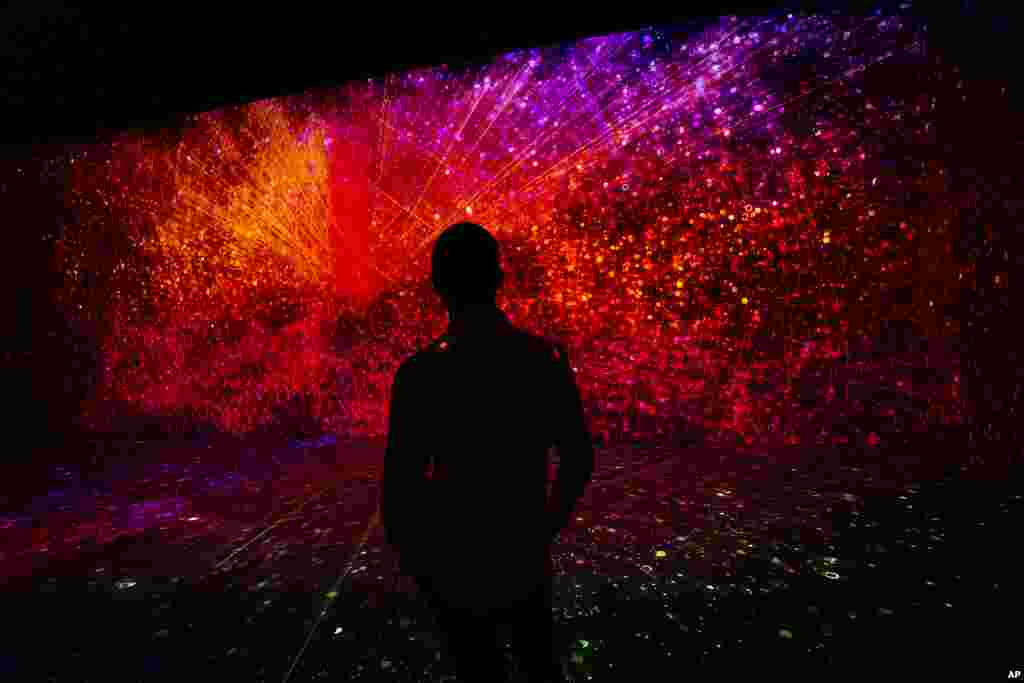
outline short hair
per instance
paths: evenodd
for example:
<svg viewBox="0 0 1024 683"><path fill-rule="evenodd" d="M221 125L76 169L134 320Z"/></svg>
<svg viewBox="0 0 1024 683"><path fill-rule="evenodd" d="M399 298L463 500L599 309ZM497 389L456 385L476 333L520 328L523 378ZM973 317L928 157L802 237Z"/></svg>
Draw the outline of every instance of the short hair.
<svg viewBox="0 0 1024 683"><path fill-rule="evenodd" d="M498 242L491 233L478 224L464 222L451 225L440 235L435 244L432 256L432 282L435 289L446 301L465 303L484 303L493 300L503 281Z"/></svg>

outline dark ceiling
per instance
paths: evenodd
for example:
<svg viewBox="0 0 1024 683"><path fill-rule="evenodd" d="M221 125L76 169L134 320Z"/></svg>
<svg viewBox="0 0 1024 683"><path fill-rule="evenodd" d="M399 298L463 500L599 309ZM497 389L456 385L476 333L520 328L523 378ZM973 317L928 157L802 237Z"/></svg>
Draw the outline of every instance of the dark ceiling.
<svg viewBox="0 0 1024 683"><path fill-rule="evenodd" d="M675 11L594 2L586 11L548 14L513 3L499 13L490 5L478 5L475 16L465 9L432 2L410 10L392 2L375 9L373 3L359 3L358 15L297 5L290 12L279 3L250 6L240 11L209 10L218 3L190 6L140 2L142 9L74 9L57 2L13 2L0 9L0 105L4 114L0 134L8 152L43 141L64 142L93 140L104 131L135 127L160 127L182 114L301 91L418 66L466 63L517 48L548 45L589 35L641 29L652 25L700 23L725 14L754 15L786 10L869 12L879 3L846 2L736 3L708 2L674 3ZM958 12L978 13L977 2L952 3Z"/></svg>

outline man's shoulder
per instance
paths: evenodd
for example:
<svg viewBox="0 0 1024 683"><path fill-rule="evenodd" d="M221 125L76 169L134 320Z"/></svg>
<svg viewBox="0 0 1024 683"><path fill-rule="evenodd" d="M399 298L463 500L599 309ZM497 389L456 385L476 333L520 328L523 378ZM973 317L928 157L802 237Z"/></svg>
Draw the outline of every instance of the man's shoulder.
<svg viewBox="0 0 1024 683"><path fill-rule="evenodd" d="M518 333L523 336L524 342L528 349L539 356L557 361L561 360L564 356L566 352L564 344L554 337L546 335L537 334L527 330L517 328Z"/></svg>
<svg viewBox="0 0 1024 683"><path fill-rule="evenodd" d="M565 357L566 351L565 345L555 337L538 334L526 329L514 326L509 327L510 336L516 347L527 355L552 359L558 361ZM449 338L449 334L442 334L422 349L406 359L405 363L416 365L421 364L427 359L451 352L454 346L453 340Z"/></svg>
<svg viewBox="0 0 1024 683"><path fill-rule="evenodd" d="M417 351L406 357L399 364L395 373L396 377L401 376L408 376L416 373L417 369L423 365L426 357L430 354L429 347Z"/></svg>
<svg viewBox="0 0 1024 683"><path fill-rule="evenodd" d="M399 374L411 375L417 372L417 368L422 368L431 364L431 359L447 352L452 348L447 334L444 334L426 344L426 345L405 358L399 365L397 372Z"/></svg>

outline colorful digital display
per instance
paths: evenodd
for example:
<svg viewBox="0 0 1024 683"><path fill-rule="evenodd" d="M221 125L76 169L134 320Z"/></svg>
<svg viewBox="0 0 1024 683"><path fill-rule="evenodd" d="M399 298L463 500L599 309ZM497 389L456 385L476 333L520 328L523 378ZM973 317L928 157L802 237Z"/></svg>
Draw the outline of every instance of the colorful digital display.
<svg viewBox="0 0 1024 683"><path fill-rule="evenodd" d="M949 163L936 139L934 86L957 75L930 57L925 33L912 19L895 15L844 16L782 15L760 19L726 18L695 33L669 28L586 39L575 44L509 53L486 65L455 71L442 66L196 115L182 129L124 134L112 141L68 150L49 169L67 175L69 219L57 247L65 284L58 295L64 309L101 325L104 375L79 419L91 428L112 430L128 415L181 418L240 435L285 424L304 431L378 437L386 432L389 387L398 364L444 330L447 316L429 281L429 248L444 227L467 218L497 235L507 276L498 302L516 324L567 342L594 434L604 440L657 438L696 432L735 444L877 443L962 419L958 358L948 342L960 333L951 308L972 274L950 254L960 206L947 190ZM873 416L856 389L857 372L905 397L908 408ZM893 336L894 320L916 341L884 362L869 350Z"/></svg>

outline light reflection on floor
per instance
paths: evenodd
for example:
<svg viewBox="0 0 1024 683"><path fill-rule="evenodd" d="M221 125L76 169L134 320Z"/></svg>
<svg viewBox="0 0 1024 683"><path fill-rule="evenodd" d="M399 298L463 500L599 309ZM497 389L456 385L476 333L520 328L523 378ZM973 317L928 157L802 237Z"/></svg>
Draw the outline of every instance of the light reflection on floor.
<svg viewBox="0 0 1024 683"><path fill-rule="evenodd" d="M125 468L118 479L116 458L97 476L70 466L53 470L65 486L35 500L27 513L4 512L3 567L10 591L21 590L25 609L74 605L52 636L65 644L52 670L106 661L100 652L121 658L115 640L98 647L85 636L91 612L109 609L138 653L121 660L125 667L187 672L201 665L251 671L250 680L278 680L301 652L291 681L340 675L370 679L383 670L392 680L436 680L450 670L427 613L373 520L377 502L382 453L379 444L352 445L323 442L253 448L142 447L129 454L150 466ZM962 583L964 542L979 542L1021 512L1021 497L1005 486L972 510L956 510L943 502L942 476L967 477L952 460L910 470L898 456L788 450L771 455L706 448L616 446L599 450L598 469L573 522L553 548L556 570L555 612L569 667L584 679L612 673L629 663L625 651L709 666L732 651L771 652L811 666L839 659L870 625L872 643L906 619L935 620L986 590L993 600L1009 585Z"/></svg>

